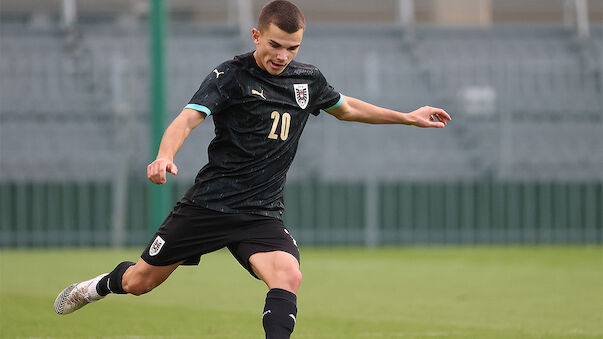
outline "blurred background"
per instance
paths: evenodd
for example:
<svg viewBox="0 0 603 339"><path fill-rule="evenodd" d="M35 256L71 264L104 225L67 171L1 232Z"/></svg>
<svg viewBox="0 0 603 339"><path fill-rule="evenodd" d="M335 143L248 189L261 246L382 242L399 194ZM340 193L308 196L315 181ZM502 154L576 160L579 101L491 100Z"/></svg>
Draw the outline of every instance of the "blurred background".
<svg viewBox="0 0 603 339"><path fill-rule="evenodd" d="M340 122L326 113L309 119L287 182L285 223L300 245L482 244L599 243L603 242L603 1L581 0L382 0L370 2L357 0L296 1L309 22L297 60L318 66L333 86L342 93L406 113L424 105L443 107L454 119L443 131L401 126L375 126ZM205 76L224 60L253 49L250 31L265 0L208 1L174 0L163 3L149 1L51 0L0 0L0 247L144 246L207 160L207 146L214 135L212 118L207 120L190 135L176 158L180 174L169 178L169 184L155 190L146 178L146 165L154 158L158 133L187 103ZM163 5L165 21L155 14ZM164 48L151 48L163 38Z"/></svg>

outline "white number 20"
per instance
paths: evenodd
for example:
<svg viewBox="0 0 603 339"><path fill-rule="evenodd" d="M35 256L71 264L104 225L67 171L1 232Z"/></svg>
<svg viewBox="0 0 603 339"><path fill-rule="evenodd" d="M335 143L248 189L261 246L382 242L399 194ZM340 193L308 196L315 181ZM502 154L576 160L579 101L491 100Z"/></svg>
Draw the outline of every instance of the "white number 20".
<svg viewBox="0 0 603 339"><path fill-rule="evenodd" d="M290 114L285 112L282 116L282 120L280 133L280 137L283 141L287 140L289 132L290 126L291 118ZM275 133L278 127L278 124L280 119L280 115L278 111L273 111L270 118L274 120L273 121L271 131L268 138L277 140L279 136Z"/></svg>

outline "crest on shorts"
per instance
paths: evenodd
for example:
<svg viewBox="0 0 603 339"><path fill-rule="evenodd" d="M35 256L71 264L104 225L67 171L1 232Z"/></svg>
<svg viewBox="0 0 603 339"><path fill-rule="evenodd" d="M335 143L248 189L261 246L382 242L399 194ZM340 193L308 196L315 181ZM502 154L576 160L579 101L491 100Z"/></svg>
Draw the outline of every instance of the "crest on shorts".
<svg viewBox="0 0 603 339"><path fill-rule="evenodd" d="M158 254L165 243L165 241L159 236L157 236L151 246L149 250L149 254L150 256L154 256Z"/></svg>
<svg viewBox="0 0 603 339"><path fill-rule="evenodd" d="M308 84L294 84L295 97L296 101L301 108L304 109L306 108L309 101L309 93Z"/></svg>

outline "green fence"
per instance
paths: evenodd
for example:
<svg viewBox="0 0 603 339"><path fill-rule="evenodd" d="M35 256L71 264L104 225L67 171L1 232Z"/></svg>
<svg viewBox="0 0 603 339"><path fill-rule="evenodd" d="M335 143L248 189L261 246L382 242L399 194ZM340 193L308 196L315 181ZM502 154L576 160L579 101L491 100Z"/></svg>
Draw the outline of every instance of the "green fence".
<svg viewBox="0 0 603 339"><path fill-rule="evenodd" d="M292 182L288 184L285 195L287 206L284 222L301 245L366 245L370 246L404 244L563 243L603 243L603 184L599 182L586 183L481 181L477 182L372 182L338 183L309 180L304 182ZM149 225L147 205L149 183L140 180L129 182L122 230L115 227L115 191L109 182L36 183L32 182L0 183L0 247L143 245L150 239L150 230L160 225ZM189 184L173 184L169 189L175 203Z"/></svg>

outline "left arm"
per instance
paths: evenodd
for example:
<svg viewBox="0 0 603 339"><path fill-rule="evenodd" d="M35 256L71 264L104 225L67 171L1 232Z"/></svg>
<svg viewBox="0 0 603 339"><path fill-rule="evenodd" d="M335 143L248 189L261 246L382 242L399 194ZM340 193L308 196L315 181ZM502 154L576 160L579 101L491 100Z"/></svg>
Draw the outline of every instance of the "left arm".
<svg viewBox="0 0 603 339"><path fill-rule="evenodd" d="M341 105L327 112L340 120L347 121L352 121L373 124L400 124L413 125L419 127L431 127L440 128L444 127L451 118L443 109L425 106L409 113L403 113L376 106L355 98L343 96L343 100Z"/></svg>

